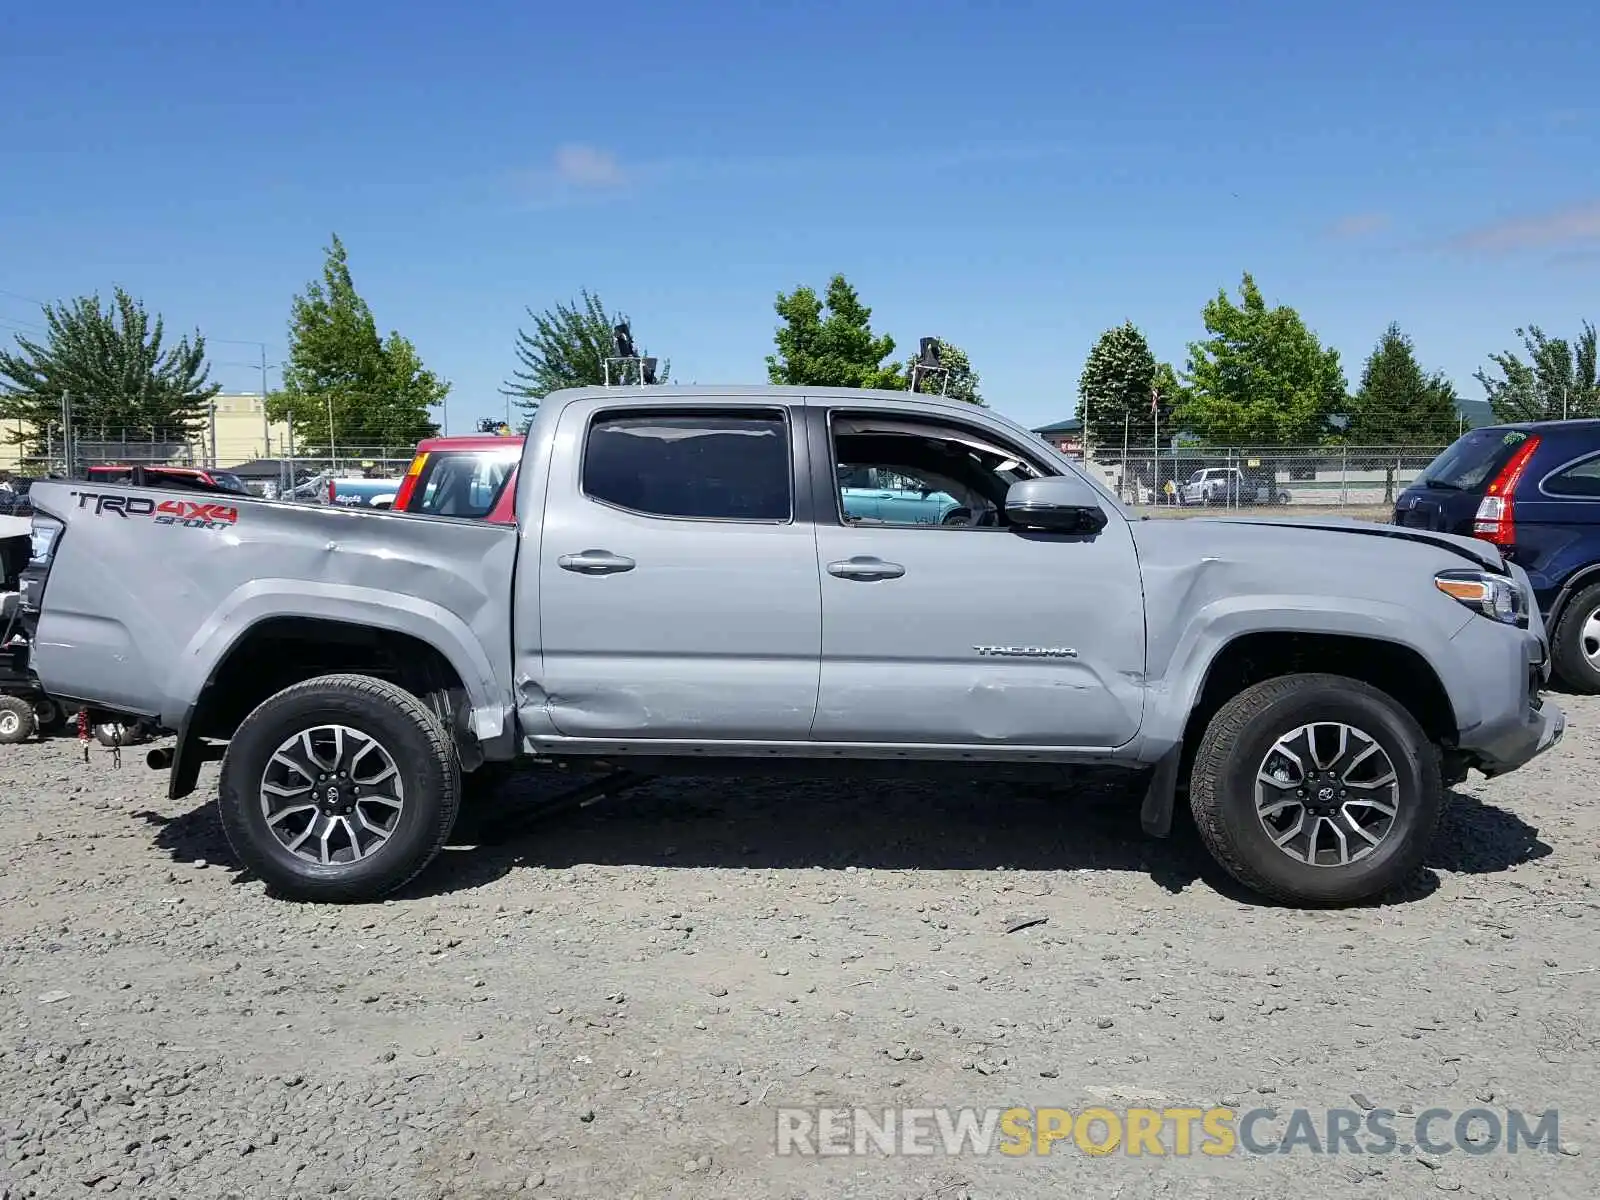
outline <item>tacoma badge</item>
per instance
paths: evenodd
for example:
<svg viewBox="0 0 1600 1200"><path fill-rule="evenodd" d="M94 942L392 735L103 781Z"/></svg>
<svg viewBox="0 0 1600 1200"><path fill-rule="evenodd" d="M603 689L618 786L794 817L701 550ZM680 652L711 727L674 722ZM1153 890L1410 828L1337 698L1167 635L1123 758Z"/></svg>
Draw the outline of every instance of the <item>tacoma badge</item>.
<svg viewBox="0 0 1600 1200"><path fill-rule="evenodd" d="M1074 649L1066 647L1025 647L1003 646L973 646L979 655L1013 657L1054 658L1077 658L1079 653Z"/></svg>

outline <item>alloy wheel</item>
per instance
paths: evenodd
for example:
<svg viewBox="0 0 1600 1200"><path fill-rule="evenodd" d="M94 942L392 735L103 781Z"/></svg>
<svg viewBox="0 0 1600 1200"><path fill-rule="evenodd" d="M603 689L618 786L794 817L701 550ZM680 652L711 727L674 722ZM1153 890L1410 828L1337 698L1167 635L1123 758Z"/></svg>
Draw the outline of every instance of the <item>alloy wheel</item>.
<svg viewBox="0 0 1600 1200"><path fill-rule="evenodd" d="M322 725L302 730L283 741L269 758L259 788L261 816L284 850L310 863L325 866L355 863L381 850L398 827L405 803L403 784L394 757L377 739L346 725Z"/></svg>
<svg viewBox="0 0 1600 1200"><path fill-rule="evenodd" d="M1313 866L1345 866L1364 859L1378 849L1393 828L1400 803L1398 771L1385 749L1366 732L1342 722L1314 722L1300 726L1277 738L1258 768L1254 803L1264 831L1279 850L1295 860Z"/></svg>
<svg viewBox="0 0 1600 1200"><path fill-rule="evenodd" d="M1579 646L1585 659L1594 670L1600 671L1600 607L1589 614L1579 633Z"/></svg>

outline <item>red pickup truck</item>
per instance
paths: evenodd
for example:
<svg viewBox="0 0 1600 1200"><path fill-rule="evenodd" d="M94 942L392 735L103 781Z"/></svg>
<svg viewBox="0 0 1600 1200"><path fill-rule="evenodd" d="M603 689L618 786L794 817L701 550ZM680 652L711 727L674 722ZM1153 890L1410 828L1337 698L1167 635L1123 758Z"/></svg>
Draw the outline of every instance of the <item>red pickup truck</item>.
<svg viewBox="0 0 1600 1200"><path fill-rule="evenodd" d="M515 522L515 478L524 443L522 437L486 434L431 438L421 441L393 502L391 511L478 519L494 523L511 524Z"/></svg>

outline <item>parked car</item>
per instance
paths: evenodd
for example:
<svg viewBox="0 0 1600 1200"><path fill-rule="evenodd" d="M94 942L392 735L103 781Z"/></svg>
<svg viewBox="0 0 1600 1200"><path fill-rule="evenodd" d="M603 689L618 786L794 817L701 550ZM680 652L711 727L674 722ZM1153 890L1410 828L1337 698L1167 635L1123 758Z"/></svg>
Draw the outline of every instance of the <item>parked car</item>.
<svg viewBox="0 0 1600 1200"><path fill-rule="evenodd" d="M1291 501L1287 490L1280 488L1269 478L1262 478L1237 467L1197 469L1179 488L1180 503L1191 505L1224 505L1287 504Z"/></svg>
<svg viewBox="0 0 1600 1200"><path fill-rule="evenodd" d="M1467 432L1431 462L1396 499L1391 520L1396 526L1474 536L1496 545L1506 557L1527 572L1550 633L1555 672L1570 689L1600 694L1600 419L1494 425Z"/></svg>
<svg viewBox="0 0 1600 1200"><path fill-rule="evenodd" d="M123 483L141 487L160 487L248 495L252 494L242 479L226 471L165 465L121 464L102 464L88 467L83 474L89 482L102 484Z"/></svg>
<svg viewBox="0 0 1600 1200"><path fill-rule="evenodd" d="M514 501L516 468L523 451L522 438L495 434L432 437L421 442L399 488L393 504L393 511L481 519L497 524L512 524L515 520Z"/></svg>
<svg viewBox="0 0 1600 1200"><path fill-rule="evenodd" d="M823 389L658 387L646 391L572 390L545 397L521 451L514 526L240 500L236 513L197 525L159 526L124 488L36 483L35 509L62 524L44 578L37 667L47 688L109 717L149 718L178 733L174 751L156 753L175 799L194 790L201 761L221 756L220 817L240 860L281 895L328 901L367 900L398 888L425 867L450 835L466 773L509 761L654 774L736 768L861 773L983 765L1013 771L1121 770L1139 781L1144 828L1165 835L1180 789L1214 858L1246 885L1283 902L1332 905L1368 898L1411 877L1429 846L1449 782L1514 770L1558 741L1566 717L1543 693L1548 645L1526 573L1486 541L1371 522L1255 519L1142 521L1073 462L991 410L909 393ZM841 511L839 465L951 482L997 515L959 527L855 522Z"/></svg>
<svg viewBox="0 0 1600 1200"><path fill-rule="evenodd" d="M840 471L840 494L845 515L857 521L928 525L955 523L971 518L971 511L942 487L943 482L919 476L907 476L874 468L854 469L845 468Z"/></svg>

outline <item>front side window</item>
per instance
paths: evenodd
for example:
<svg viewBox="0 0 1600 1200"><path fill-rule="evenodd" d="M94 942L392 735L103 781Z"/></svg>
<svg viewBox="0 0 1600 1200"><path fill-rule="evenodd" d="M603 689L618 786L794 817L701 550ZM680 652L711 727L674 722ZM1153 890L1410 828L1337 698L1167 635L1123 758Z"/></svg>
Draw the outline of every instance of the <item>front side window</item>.
<svg viewBox="0 0 1600 1200"><path fill-rule="evenodd" d="M784 414L771 410L722 410L703 412L665 410L601 413L590 424L582 467L582 487L585 495L602 503L652 516L712 520L780 522L791 520L793 491L789 431Z"/></svg>
<svg viewBox="0 0 1600 1200"><path fill-rule="evenodd" d="M447 452L431 455L424 467L408 511L431 515L480 519L489 515L518 461L521 453L491 452Z"/></svg>
<svg viewBox="0 0 1600 1200"><path fill-rule="evenodd" d="M1005 497L1012 483L1047 473L1035 463L984 435L932 422L835 414L832 424L839 511L845 525L959 528L1004 528Z"/></svg>

